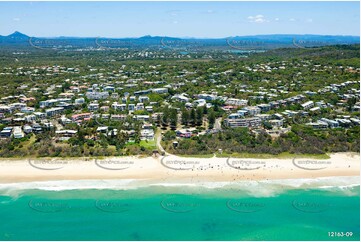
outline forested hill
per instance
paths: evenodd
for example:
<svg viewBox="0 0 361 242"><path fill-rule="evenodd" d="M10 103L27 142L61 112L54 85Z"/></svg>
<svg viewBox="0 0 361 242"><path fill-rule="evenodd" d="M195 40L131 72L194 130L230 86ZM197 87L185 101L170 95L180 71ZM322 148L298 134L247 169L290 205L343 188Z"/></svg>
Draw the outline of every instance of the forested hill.
<svg viewBox="0 0 361 242"><path fill-rule="evenodd" d="M337 63L341 65L345 64L346 65L359 66L360 48L360 44L354 44L352 45L338 45L328 46L309 48L282 48L270 50L266 51L268 52L257 53L251 56L252 59L258 59L279 60L294 59L298 58L305 59L311 59L315 60L319 59L323 61L328 60L331 62Z"/></svg>
<svg viewBox="0 0 361 242"><path fill-rule="evenodd" d="M53 48L61 49L84 48L126 48L135 49L154 48L177 49L195 50L214 49L252 50L257 50L261 49L265 50L279 48L287 48L291 47L306 48L318 46L341 45L360 44L360 36L323 35L311 35L281 34L265 35L243 36L233 36L221 38L179 38L164 36L145 36L137 38L118 38L96 37L32 37L17 31L9 35L5 36L0 35L0 48L11 47L25 48L30 47L50 49Z"/></svg>

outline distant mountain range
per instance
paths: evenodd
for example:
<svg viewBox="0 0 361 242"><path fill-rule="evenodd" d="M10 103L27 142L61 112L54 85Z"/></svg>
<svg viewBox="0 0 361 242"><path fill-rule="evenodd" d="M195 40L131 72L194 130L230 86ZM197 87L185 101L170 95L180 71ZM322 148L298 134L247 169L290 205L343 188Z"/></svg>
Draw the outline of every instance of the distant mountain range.
<svg viewBox="0 0 361 242"><path fill-rule="evenodd" d="M155 36L145 36L137 38L109 38L101 37L97 38L93 37L31 37L17 31L7 36L0 36L0 47L5 47L10 46L15 47L20 46L25 47L27 46L42 49L61 49L84 48L102 48L106 49L133 48L157 48L187 50L194 50L208 48L225 48L237 50L246 50L269 49L284 47L294 47L303 48L342 44L360 44L360 36L322 35L303 35L281 34L245 36L240 36L221 38L182 38Z"/></svg>

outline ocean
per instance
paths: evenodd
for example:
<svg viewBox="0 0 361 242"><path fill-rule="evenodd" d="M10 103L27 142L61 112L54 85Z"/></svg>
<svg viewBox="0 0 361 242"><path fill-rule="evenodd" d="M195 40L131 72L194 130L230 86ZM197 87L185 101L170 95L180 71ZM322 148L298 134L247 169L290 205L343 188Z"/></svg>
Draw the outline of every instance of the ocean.
<svg viewBox="0 0 361 242"><path fill-rule="evenodd" d="M328 178L287 180L261 181L214 182L191 184L185 184L140 182L135 180L103 180L59 181L0 184L0 240L156 240L351 240L356 241L360 240L360 189L358 177L333 177Z"/></svg>

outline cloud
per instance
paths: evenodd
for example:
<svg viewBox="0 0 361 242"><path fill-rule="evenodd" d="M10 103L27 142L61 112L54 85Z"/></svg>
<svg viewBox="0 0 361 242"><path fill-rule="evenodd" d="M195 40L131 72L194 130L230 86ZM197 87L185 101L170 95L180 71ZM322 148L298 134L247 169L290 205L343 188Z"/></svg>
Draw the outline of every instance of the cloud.
<svg viewBox="0 0 361 242"><path fill-rule="evenodd" d="M297 20L293 18L290 18L289 21L294 22Z"/></svg>
<svg viewBox="0 0 361 242"><path fill-rule="evenodd" d="M13 21L17 21L17 22L21 20L20 18L13 18Z"/></svg>
<svg viewBox="0 0 361 242"><path fill-rule="evenodd" d="M170 11L166 11L166 15L167 14L171 16L178 16L181 12L181 10L168 10Z"/></svg>
<svg viewBox="0 0 361 242"><path fill-rule="evenodd" d="M273 19L276 21L277 21L281 20L278 18Z"/></svg>
<svg viewBox="0 0 361 242"><path fill-rule="evenodd" d="M312 23L313 21L314 20L310 18L305 21L308 23Z"/></svg>
<svg viewBox="0 0 361 242"><path fill-rule="evenodd" d="M269 20L265 19L263 15L259 14L260 15L250 16L247 18L249 22L254 23L260 23L269 22Z"/></svg>

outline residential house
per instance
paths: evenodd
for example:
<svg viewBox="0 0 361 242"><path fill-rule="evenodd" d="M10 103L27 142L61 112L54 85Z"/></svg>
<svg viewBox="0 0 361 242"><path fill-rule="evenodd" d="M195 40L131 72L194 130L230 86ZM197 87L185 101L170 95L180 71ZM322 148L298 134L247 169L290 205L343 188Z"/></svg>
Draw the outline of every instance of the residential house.
<svg viewBox="0 0 361 242"><path fill-rule="evenodd" d="M81 113L79 114L75 114L71 116L72 121L77 122L77 121L81 121L85 119L90 119L91 115L91 113Z"/></svg>
<svg viewBox="0 0 361 242"><path fill-rule="evenodd" d="M314 129L326 129L328 128L328 124L326 122L318 121L317 122L313 122L307 123L304 125L310 126Z"/></svg>
<svg viewBox="0 0 361 242"><path fill-rule="evenodd" d="M149 121L149 115L135 115L135 117L134 118L139 121Z"/></svg>
<svg viewBox="0 0 361 242"><path fill-rule="evenodd" d="M302 109L305 109L306 110L311 108L314 107L314 102L313 101L309 101L307 102L306 102L300 105L304 108Z"/></svg>
<svg viewBox="0 0 361 242"><path fill-rule="evenodd" d="M168 88L154 88L150 90L154 93L161 94L168 93Z"/></svg>
<svg viewBox="0 0 361 242"><path fill-rule="evenodd" d="M46 116L51 117L61 114L64 110L64 108L62 107L55 107L53 108L47 109L45 110Z"/></svg>
<svg viewBox="0 0 361 242"><path fill-rule="evenodd" d="M145 102L149 102L150 98L149 100L149 97L145 96L139 96L138 98L139 102L144 103Z"/></svg>
<svg viewBox="0 0 361 242"><path fill-rule="evenodd" d="M79 99L75 99L74 104L77 105L83 105L81 104L85 103L85 99L83 98L77 98Z"/></svg>
<svg viewBox="0 0 361 242"><path fill-rule="evenodd" d="M95 111L99 110L99 104L97 103L91 103L88 105L88 109L91 111Z"/></svg>
<svg viewBox="0 0 361 242"><path fill-rule="evenodd" d="M9 138L13 135L12 134L13 127L5 127L0 133L0 138Z"/></svg>
<svg viewBox="0 0 361 242"><path fill-rule="evenodd" d="M126 110L126 104L120 104L116 102L115 102L111 105L112 107L112 108L118 111L122 111Z"/></svg>
<svg viewBox="0 0 361 242"><path fill-rule="evenodd" d="M94 91L90 92L87 92L86 95L87 98L93 100L107 99L109 97L109 93L107 92L101 92Z"/></svg>
<svg viewBox="0 0 361 242"><path fill-rule="evenodd" d="M271 119L273 120L269 120L268 123L272 125L272 127L282 127L283 125L283 120L275 119Z"/></svg>
<svg viewBox="0 0 361 242"><path fill-rule="evenodd" d="M128 104L128 110L130 111L134 111L135 109L135 104Z"/></svg>
<svg viewBox="0 0 361 242"><path fill-rule="evenodd" d="M137 103L136 108L135 106L135 110L140 111L140 110L144 110L144 104L142 103Z"/></svg>
<svg viewBox="0 0 361 242"><path fill-rule="evenodd" d="M24 133L28 134L32 132L33 130L31 126L29 125L24 125L23 128Z"/></svg>
<svg viewBox="0 0 361 242"><path fill-rule="evenodd" d="M185 102L183 103L189 102L190 99L187 97L183 95L185 94L177 94L173 96L172 95L171 100L175 100L181 102Z"/></svg>
<svg viewBox="0 0 361 242"><path fill-rule="evenodd" d="M336 121L325 118L321 118L320 121L327 123L330 128L335 128L339 127L339 123Z"/></svg>
<svg viewBox="0 0 361 242"><path fill-rule="evenodd" d="M225 103L225 105L238 106L246 106L248 104L248 100L239 99L233 98L228 98Z"/></svg>

